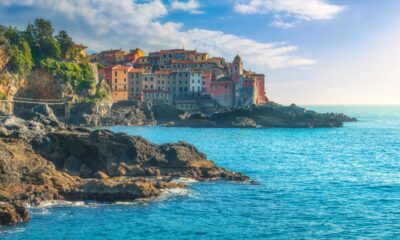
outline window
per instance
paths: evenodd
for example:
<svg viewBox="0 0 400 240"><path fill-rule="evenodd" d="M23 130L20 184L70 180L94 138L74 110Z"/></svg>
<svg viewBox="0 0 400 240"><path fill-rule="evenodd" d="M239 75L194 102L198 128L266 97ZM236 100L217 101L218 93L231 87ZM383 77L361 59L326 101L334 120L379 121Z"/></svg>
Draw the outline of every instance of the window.
<svg viewBox="0 0 400 240"><path fill-rule="evenodd" d="M124 89L126 92L127 89L126 85L124 85Z"/></svg>
<svg viewBox="0 0 400 240"><path fill-rule="evenodd" d="M125 77L124 80L125 83L127 81Z"/></svg>
<svg viewBox="0 0 400 240"><path fill-rule="evenodd" d="M227 86L224 86L224 89L227 89Z"/></svg>
<svg viewBox="0 0 400 240"><path fill-rule="evenodd" d="M116 74L113 75L117 76L117 71L113 72Z"/></svg>
<svg viewBox="0 0 400 240"><path fill-rule="evenodd" d="M117 91L117 86L115 86L115 91Z"/></svg>
<svg viewBox="0 0 400 240"><path fill-rule="evenodd" d="M117 83L117 79L116 77L114 82L115 82L116 85Z"/></svg>

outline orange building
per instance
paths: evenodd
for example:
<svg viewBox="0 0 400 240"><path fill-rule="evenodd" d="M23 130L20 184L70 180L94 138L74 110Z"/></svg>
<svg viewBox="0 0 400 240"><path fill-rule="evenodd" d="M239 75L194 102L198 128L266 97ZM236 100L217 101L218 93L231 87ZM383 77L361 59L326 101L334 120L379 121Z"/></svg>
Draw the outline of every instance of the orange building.
<svg viewBox="0 0 400 240"><path fill-rule="evenodd" d="M129 84L128 75L129 71L131 67L130 67L119 65L111 67L107 67L104 69L104 73L107 84L109 85L112 92L112 94L113 102L126 101L129 99L128 84Z"/></svg>

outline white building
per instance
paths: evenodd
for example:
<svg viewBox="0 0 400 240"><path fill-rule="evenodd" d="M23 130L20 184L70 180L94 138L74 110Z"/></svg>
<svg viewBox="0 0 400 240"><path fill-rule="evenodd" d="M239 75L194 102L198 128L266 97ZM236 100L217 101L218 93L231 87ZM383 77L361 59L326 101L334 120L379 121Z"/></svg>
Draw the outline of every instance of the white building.
<svg viewBox="0 0 400 240"><path fill-rule="evenodd" d="M193 71L191 72L190 73L190 77L189 86L190 92L192 96L199 95L201 94L202 90L202 72L200 71Z"/></svg>

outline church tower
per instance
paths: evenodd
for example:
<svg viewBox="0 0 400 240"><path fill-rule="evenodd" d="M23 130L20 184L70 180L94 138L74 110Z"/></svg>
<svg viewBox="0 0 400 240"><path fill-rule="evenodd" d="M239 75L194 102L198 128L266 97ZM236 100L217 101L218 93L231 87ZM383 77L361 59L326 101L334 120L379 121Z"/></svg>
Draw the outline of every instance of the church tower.
<svg viewBox="0 0 400 240"><path fill-rule="evenodd" d="M233 63L232 67L233 69L232 68L233 72L232 70L233 75L243 75L243 62L240 56L238 55L237 55L234 60Z"/></svg>

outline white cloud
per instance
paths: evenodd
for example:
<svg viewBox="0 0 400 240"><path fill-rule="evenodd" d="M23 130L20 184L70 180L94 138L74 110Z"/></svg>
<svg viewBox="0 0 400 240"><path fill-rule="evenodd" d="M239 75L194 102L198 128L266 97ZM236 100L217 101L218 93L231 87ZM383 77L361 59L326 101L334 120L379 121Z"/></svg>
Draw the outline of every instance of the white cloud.
<svg viewBox="0 0 400 240"><path fill-rule="evenodd" d="M203 29L195 29L183 30L183 24L178 22L161 22L162 18L168 14L168 10L161 0L154 0L141 3L131 0L120 0L116 2L112 0L8 0L0 2L1 19L8 19L12 25L18 19L20 26L24 25L34 17L41 16L50 19L58 30L65 29L78 41L88 45L90 49L96 51L113 48L119 48L128 49L138 47L148 51L170 48L178 48L182 47L206 51L215 56L223 56L230 60L238 53L242 55L246 65L256 70L275 69L313 64L313 60L292 55L297 47L284 43L262 43L247 38L229 34L223 32ZM2 5L24 5L30 9L28 16L25 11L19 15L2 11Z"/></svg>
<svg viewBox="0 0 400 240"><path fill-rule="evenodd" d="M189 0L185 2L180 0L172 0L171 5L170 5L172 10L178 10L185 11L189 12L193 14L203 14L204 12L200 10L199 11L200 5L200 4L198 0Z"/></svg>
<svg viewBox="0 0 400 240"><path fill-rule="evenodd" d="M243 0L236 3L234 8L236 12L243 14L275 14L275 20L271 25L276 27L287 28L294 27L299 21L297 20L307 21L322 20L326 20L334 18L339 13L344 10L344 6L335 5L331 4L324 0Z"/></svg>

